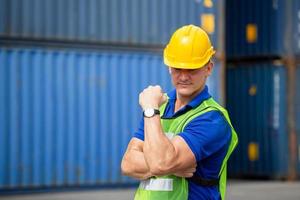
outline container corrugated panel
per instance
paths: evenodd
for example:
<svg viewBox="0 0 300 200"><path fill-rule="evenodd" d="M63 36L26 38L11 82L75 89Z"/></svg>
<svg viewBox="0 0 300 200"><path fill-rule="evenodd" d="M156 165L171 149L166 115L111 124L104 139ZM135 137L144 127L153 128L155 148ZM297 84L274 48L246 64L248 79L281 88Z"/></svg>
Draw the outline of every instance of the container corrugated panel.
<svg viewBox="0 0 300 200"><path fill-rule="evenodd" d="M300 2L297 0L267 0L263 1L257 0L246 0L242 1L228 0L226 3L226 54L229 58L265 56L280 56L288 54L300 54L300 18L299 14L300 10Z"/></svg>
<svg viewBox="0 0 300 200"><path fill-rule="evenodd" d="M239 136L239 144L230 160L228 167L228 172L230 176L238 177L249 176L256 176L276 178L287 176L288 168L288 154L289 156L288 144L286 96L286 84L287 74L286 69L282 64L276 65L269 63L255 63L251 64L231 64L227 70L226 78L227 86L226 90L227 92L226 98L227 108L233 124Z"/></svg>
<svg viewBox="0 0 300 200"><path fill-rule="evenodd" d="M223 93L222 88L223 90L224 79L224 75L223 70L224 66L222 62L220 60L216 59L213 60L214 65L212 74L208 78L206 83L207 83L209 90L209 92L211 95L218 103L223 104L224 102Z"/></svg>
<svg viewBox="0 0 300 200"><path fill-rule="evenodd" d="M100 54L28 49L1 49L0 53L1 67L0 77L1 83L1 121L0 129L1 153L0 188L30 187L41 186L54 186L104 184L120 184L134 182L120 174L120 161L133 131L137 128L141 115L138 105L138 93L149 84L161 84L165 90L170 89L168 70L164 67L160 56L136 53L104 53Z"/></svg>
<svg viewBox="0 0 300 200"><path fill-rule="evenodd" d="M300 65L299 63L296 69L296 74L295 97L296 95L295 104L295 112L296 124L295 122L297 136L298 144L297 148L298 148L297 154L298 164L297 162L298 168L298 175L300 178L300 90L299 92L300 84Z"/></svg>
<svg viewBox="0 0 300 200"><path fill-rule="evenodd" d="M122 156L133 133L137 128L142 115L138 103L138 93L149 84L159 84L166 92L172 88L167 67L163 66L162 55L144 52L83 52L79 51L31 48L0 48L0 185L0 190L11 189L49 187L79 186L92 185L114 185L135 183L137 182L120 174L120 164ZM218 67L214 70L217 74ZM213 94L217 92L210 90Z"/></svg>
<svg viewBox="0 0 300 200"><path fill-rule="evenodd" d="M285 31L286 31L287 35L285 46L288 50L290 54L294 54L299 55L300 53L300 8L300 1L296 0L292 0L294 1L287 1L287 12L290 10L292 10L292 15L287 21L286 19L286 23L288 26Z"/></svg>
<svg viewBox="0 0 300 200"><path fill-rule="evenodd" d="M162 1L158 0L100 0L46 0L42 1L32 0L0 0L0 20L1 24L0 31L0 36L7 37L72 41L97 42L137 45L165 45L169 39L171 34L180 26L187 24L205 25L210 31L213 42L216 47L218 43L217 38L219 26L217 20L221 12L217 10L219 1L211 0L206 1L192 0L183 1L181 0L166 0ZM205 19L202 24L202 14L207 14Z"/></svg>

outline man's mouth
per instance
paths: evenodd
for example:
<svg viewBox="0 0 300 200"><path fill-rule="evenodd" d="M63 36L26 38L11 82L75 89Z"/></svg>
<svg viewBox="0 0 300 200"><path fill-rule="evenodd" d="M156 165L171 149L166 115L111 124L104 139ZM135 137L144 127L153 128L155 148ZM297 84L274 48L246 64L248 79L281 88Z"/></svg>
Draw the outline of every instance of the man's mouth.
<svg viewBox="0 0 300 200"><path fill-rule="evenodd" d="M177 85L188 86L192 84L190 83L184 83L180 82L176 84L179 84Z"/></svg>

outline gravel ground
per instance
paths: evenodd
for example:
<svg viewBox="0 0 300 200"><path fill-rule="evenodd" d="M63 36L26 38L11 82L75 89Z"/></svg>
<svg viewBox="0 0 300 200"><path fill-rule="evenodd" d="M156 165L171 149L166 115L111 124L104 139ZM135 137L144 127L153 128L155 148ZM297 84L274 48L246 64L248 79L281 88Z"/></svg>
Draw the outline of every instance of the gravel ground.
<svg viewBox="0 0 300 200"><path fill-rule="evenodd" d="M227 200L300 200L300 182L291 182L257 181L229 181L227 192ZM134 188L126 189L111 189L107 190L99 189L88 190L56 192L39 193L31 194L20 194L4 195L0 196L0 200L109 200L129 200L133 199L134 194L135 190Z"/></svg>

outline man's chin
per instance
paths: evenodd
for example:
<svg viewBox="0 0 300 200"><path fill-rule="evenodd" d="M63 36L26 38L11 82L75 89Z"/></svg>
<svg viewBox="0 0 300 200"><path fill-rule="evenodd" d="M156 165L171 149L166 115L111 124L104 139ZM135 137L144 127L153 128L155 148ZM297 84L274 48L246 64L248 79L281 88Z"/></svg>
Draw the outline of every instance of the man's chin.
<svg viewBox="0 0 300 200"><path fill-rule="evenodd" d="M190 96L194 93L189 89L182 88L178 89L177 88L177 93L181 96L186 97Z"/></svg>

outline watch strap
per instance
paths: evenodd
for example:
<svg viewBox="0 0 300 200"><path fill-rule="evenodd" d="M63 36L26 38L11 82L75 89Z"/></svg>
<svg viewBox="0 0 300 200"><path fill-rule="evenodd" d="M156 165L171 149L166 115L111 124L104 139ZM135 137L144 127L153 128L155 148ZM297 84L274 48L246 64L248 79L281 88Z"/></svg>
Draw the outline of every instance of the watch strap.
<svg viewBox="0 0 300 200"><path fill-rule="evenodd" d="M143 112L143 116L148 118L152 117L156 115L159 115L160 113L159 109L148 108L148 109L152 109L154 111L152 115L150 116L146 115L145 112L147 110L146 108Z"/></svg>

